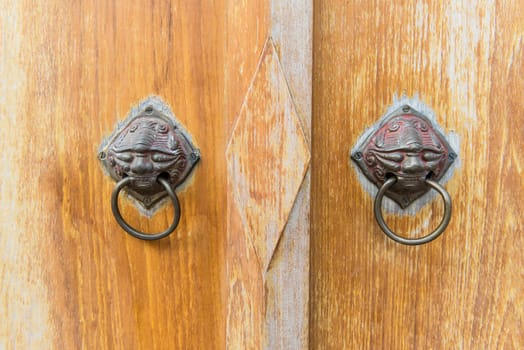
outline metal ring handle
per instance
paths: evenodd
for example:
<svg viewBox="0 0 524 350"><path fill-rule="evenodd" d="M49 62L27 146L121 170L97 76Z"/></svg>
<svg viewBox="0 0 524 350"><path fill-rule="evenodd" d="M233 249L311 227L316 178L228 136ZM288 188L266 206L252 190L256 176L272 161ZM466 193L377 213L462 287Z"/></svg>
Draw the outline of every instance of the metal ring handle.
<svg viewBox="0 0 524 350"><path fill-rule="evenodd" d="M129 234L136 238L144 240L157 240L166 237L174 231L178 225L180 218L180 207L178 199L175 193L172 189L168 181L162 178L158 178L157 180L165 189L172 201L174 208L174 218L172 224L165 231L155 234L147 234L137 230L129 225L122 217L118 204L118 196L120 192L133 178L125 177L115 185L111 198L111 206L114 217L120 226Z"/></svg>
<svg viewBox="0 0 524 350"><path fill-rule="evenodd" d="M431 233L423 237L414 239L410 239L399 236L390 229L385 222L382 213L382 202L384 195L388 190L392 186L397 182L397 177L392 177L387 179L379 190L375 199L374 206L374 213L378 224L388 237L400 243L407 245L418 245L430 242L438 237L445 230L449 223L451 218L452 206L451 198L446 190L441 185L434 181L430 180L425 180L428 185L440 193L444 201L444 215L438 227Z"/></svg>

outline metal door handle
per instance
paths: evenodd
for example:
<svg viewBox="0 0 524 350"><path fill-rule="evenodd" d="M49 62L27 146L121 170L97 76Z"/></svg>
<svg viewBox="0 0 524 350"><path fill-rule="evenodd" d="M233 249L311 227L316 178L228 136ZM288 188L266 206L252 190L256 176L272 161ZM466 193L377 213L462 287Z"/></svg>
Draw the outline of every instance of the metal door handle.
<svg viewBox="0 0 524 350"><path fill-rule="evenodd" d="M385 233L389 237L397 242L407 245L418 245L427 243L437 238L441 234L442 234L450 222L452 210L452 206L451 199L447 191L441 185L434 181L430 180L425 180L425 183L439 192L443 198L445 207L444 211L444 215L438 227L432 232L424 237L413 239L408 239L398 235L388 227L382 215L382 200L386 192L397 182L397 178L394 176L390 176L380 188L375 198L374 205L374 212L376 220L380 227Z"/></svg>
<svg viewBox="0 0 524 350"><path fill-rule="evenodd" d="M351 157L357 163L368 179L376 185L379 189L374 202L374 212L377 223L387 236L397 242L408 245L417 245L427 243L441 235L450 222L452 207L451 199L448 193L437 181L442 178L457 156L441 132L435 127L430 119L407 104L382 118L362 140L353 151ZM382 215L382 200L385 195L405 209L417 199L426 193L432 188L437 190L444 199L444 215L438 227L432 232L424 237L411 239L399 236L388 227Z"/></svg>
<svg viewBox="0 0 524 350"><path fill-rule="evenodd" d="M111 206L113 214L116 220L123 229L134 237L145 240L157 240L166 237L174 231L178 225L180 218L180 208L179 201L168 180L161 178L156 179L165 189L172 201L175 213L172 223L165 231L155 234L146 234L134 228L128 224L122 216L118 204L118 197L121 190L133 181L133 179L127 176L117 183L112 193L111 200Z"/></svg>
<svg viewBox="0 0 524 350"><path fill-rule="evenodd" d="M174 117L167 106L159 99L155 97L150 97L137 108L132 110L128 117L101 146L99 152L99 157L104 168L117 183L111 197L111 206L113 214L118 224L128 233L137 238L145 240L156 240L166 237L174 231L179 223L181 211L175 189L184 182L200 158L199 152L192 144L188 135ZM145 214L151 216L168 196L173 204L175 213L171 225L165 230L156 234L148 234L134 228L127 223L122 216L118 204L118 196L123 188Z"/></svg>

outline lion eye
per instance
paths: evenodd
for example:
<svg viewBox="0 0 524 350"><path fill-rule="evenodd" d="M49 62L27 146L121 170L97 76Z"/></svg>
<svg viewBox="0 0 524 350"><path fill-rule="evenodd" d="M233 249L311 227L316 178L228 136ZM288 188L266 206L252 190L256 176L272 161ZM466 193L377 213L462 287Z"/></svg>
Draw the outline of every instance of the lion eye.
<svg viewBox="0 0 524 350"><path fill-rule="evenodd" d="M175 157L172 155L165 154L161 153L154 153L151 157L153 161L158 162L167 162L173 160Z"/></svg>
<svg viewBox="0 0 524 350"><path fill-rule="evenodd" d="M423 157L423 159L427 161L431 161L438 160L441 156L441 154L433 152L424 152Z"/></svg>
<svg viewBox="0 0 524 350"><path fill-rule="evenodd" d="M118 159L125 162L129 162L133 160L133 155L131 153L127 152L123 153L116 153L116 155L117 159Z"/></svg>
<svg viewBox="0 0 524 350"><path fill-rule="evenodd" d="M382 153L381 156L382 157L385 159L396 162L398 162L402 161L404 157L403 156L401 153Z"/></svg>

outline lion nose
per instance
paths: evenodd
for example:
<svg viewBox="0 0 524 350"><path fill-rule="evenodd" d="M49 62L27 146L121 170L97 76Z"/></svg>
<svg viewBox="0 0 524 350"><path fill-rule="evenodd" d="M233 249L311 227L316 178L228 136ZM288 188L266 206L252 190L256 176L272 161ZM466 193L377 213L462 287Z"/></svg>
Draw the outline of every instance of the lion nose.
<svg viewBox="0 0 524 350"><path fill-rule="evenodd" d="M404 161L402 165L403 171L406 173L414 174L420 172L425 169L424 168L424 164L420 158L416 155L408 155Z"/></svg>
<svg viewBox="0 0 524 350"><path fill-rule="evenodd" d="M136 156L130 166L130 170L135 174L138 175L144 175L153 171L153 165L148 156Z"/></svg>

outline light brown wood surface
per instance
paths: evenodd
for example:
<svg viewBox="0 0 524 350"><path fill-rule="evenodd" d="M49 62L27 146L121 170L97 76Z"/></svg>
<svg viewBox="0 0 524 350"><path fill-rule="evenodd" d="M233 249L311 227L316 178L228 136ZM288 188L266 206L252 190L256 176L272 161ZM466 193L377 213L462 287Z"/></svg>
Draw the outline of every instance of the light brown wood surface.
<svg viewBox="0 0 524 350"><path fill-rule="evenodd" d="M314 349L520 349L524 347L524 308L522 291L524 287L524 238L523 133L521 124L524 116L524 3L520 1L357 1L328 0L315 2L312 174L311 295L310 346ZM356 169L349 161L349 152L362 132L375 123L397 96L417 96L433 109L443 130L458 134L460 164L446 187L453 200L453 214L450 225L441 237L429 244L417 247L398 245L384 235L373 218L373 197L360 185ZM441 200L437 197L414 216L386 215L386 220L397 232L407 235L430 230L438 225L442 211Z"/></svg>
<svg viewBox="0 0 524 350"><path fill-rule="evenodd" d="M307 344L307 322L303 322L307 314L308 276L308 212L292 214L293 208L309 202L304 198L296 199L308 169L310 157L309 148L273 42L270 38L266 44L254 79L243 104L226 153L228 168L228 232L232 237L228 255L228 276L229 280L228 299L228 346L232 348L304 348ZM303 219L298 223L287 219L293 215ZM248 333L242 337L237 335Z"/></svg>
<svg viewBox="0 0 524 350"><path fill-rule="evenodd" d="M106 1L68 2L52 0L43 2L3 1L0 13L0 309L0 349L139 349L308 348L317 349L461 349L523 349L524 229L522 218L524 194L521 121L524 114L524 6L521 1L316 1L312 15L310 1ZM451 223L441 238L423 247L405 247L388 240L376 225L372 212L373 197L362 186L348 156L359 135L382 115L395 98L404 94L417 97L433 109L443 130L457 135L459 159L454 175L446 185L455 206ZM114 183L104 175L96 157L98 145L135 104L152 94L162 97L191 134L203 157L187 187L179 195L183 216L175 234L159 242L142 242L125 234L112 217L109 200ZM414 216L385 215L388 223L399 233L419 234L437 225L443 210L437 197ZM141 215L128 201L121 199L124 217L133 225L153 233L168 226L172 209L165 207L151 220ZM310 294L308 302L309 236L309 205L312 209ZM314 49L314 78L312 83L310 51ZM311 119L311 88L314 96Z"/></svg>
<svg viewBox="0 0 524 350"><path fill-rule="evenodd" d="M40 4L6 1L0 12L2 96L0 128L3 166L0 181L0 317L0 349L141 349L306 348L308 339L309 213L309 179L311 107L312 1L281 2L275 1L142 1L131 3L95 0L81 3L50 1ZM203 157L187 186L179 194L182 216L178 229L169 238L156 242L142 242L125 234L112 217L109 200L114 184L103 172L96 158L98 146L135 105L152 94L165 101L192 136ZM226 194L228 160L250 161L260 172L250 172L250 187L233 181L228 190L242 194L235 203L241 211L254 205L250 221L256 223L250 233L259 238L254 246L244 229L226 228L230 199ZM148 232L159 232L169 224L173 210L164 207L151 219L142 216L128 200L119 199L124 218L133 226ZM226 145L231 144L242 106L247 106L254 122L238 135L255 135L260 126L258 111L268 118L264 132L231 149L226 160ZM236 292L242 283L255 286L247 295L248 304L237 303ZM252 93L251 104L246 96L258 71L263 94ZM252 254L257 247L258 257L244 262L244 254ZM244 279L239 283L235 271L242 271ZM261 70L261 56L269 59ZM275 204L268 216L265 207ZM246 316L233 322L236 313ZM255 193L252 202L246 191ZM282 131L280 139L272 133ZM286 190L288 181L295 185Z"/></svg>
<svg viewBox="0 0 524 350"><path fill-rule="evenodd" d="M232 25L235 29L242 23L243 32L234 29L228 39L232 46L228 46L226 85L229 106L228 110L236 115L226 153L228 172L227 208L228 226L228 243L226 251L227 269L227 324L226 347L230 349L304 349L308 347L309 247L309 178L311 114L312 48L312 1L286 1L232 2L227 20L235 18ZM239 97L237 110L233 105Z"/></svg>
<svg viewBox="0 0 524 350"><path fill-rule="evenodd" d="M0 140L2 169L0 175L0 349L220 349L225 347L225 309L223 293L226 214L223 204L226 198L224 156L228 132L224 114L224 94L225 1L54 1L41 2L3 1L0 10ZM116 223L111 213L110 198L114 183L104 175L96 157L98 145L137 102L151 94L158 95L169 104L177 117L192 135L202 154L202 161L195 170L191 185L179 195L182 212L179 228L169 238L156 242L145 242L129 237ZM122 198L123 213L130 223L150 232L164 229L171 220L172 211L168 206L150 220L141 215Z"/></svg>

